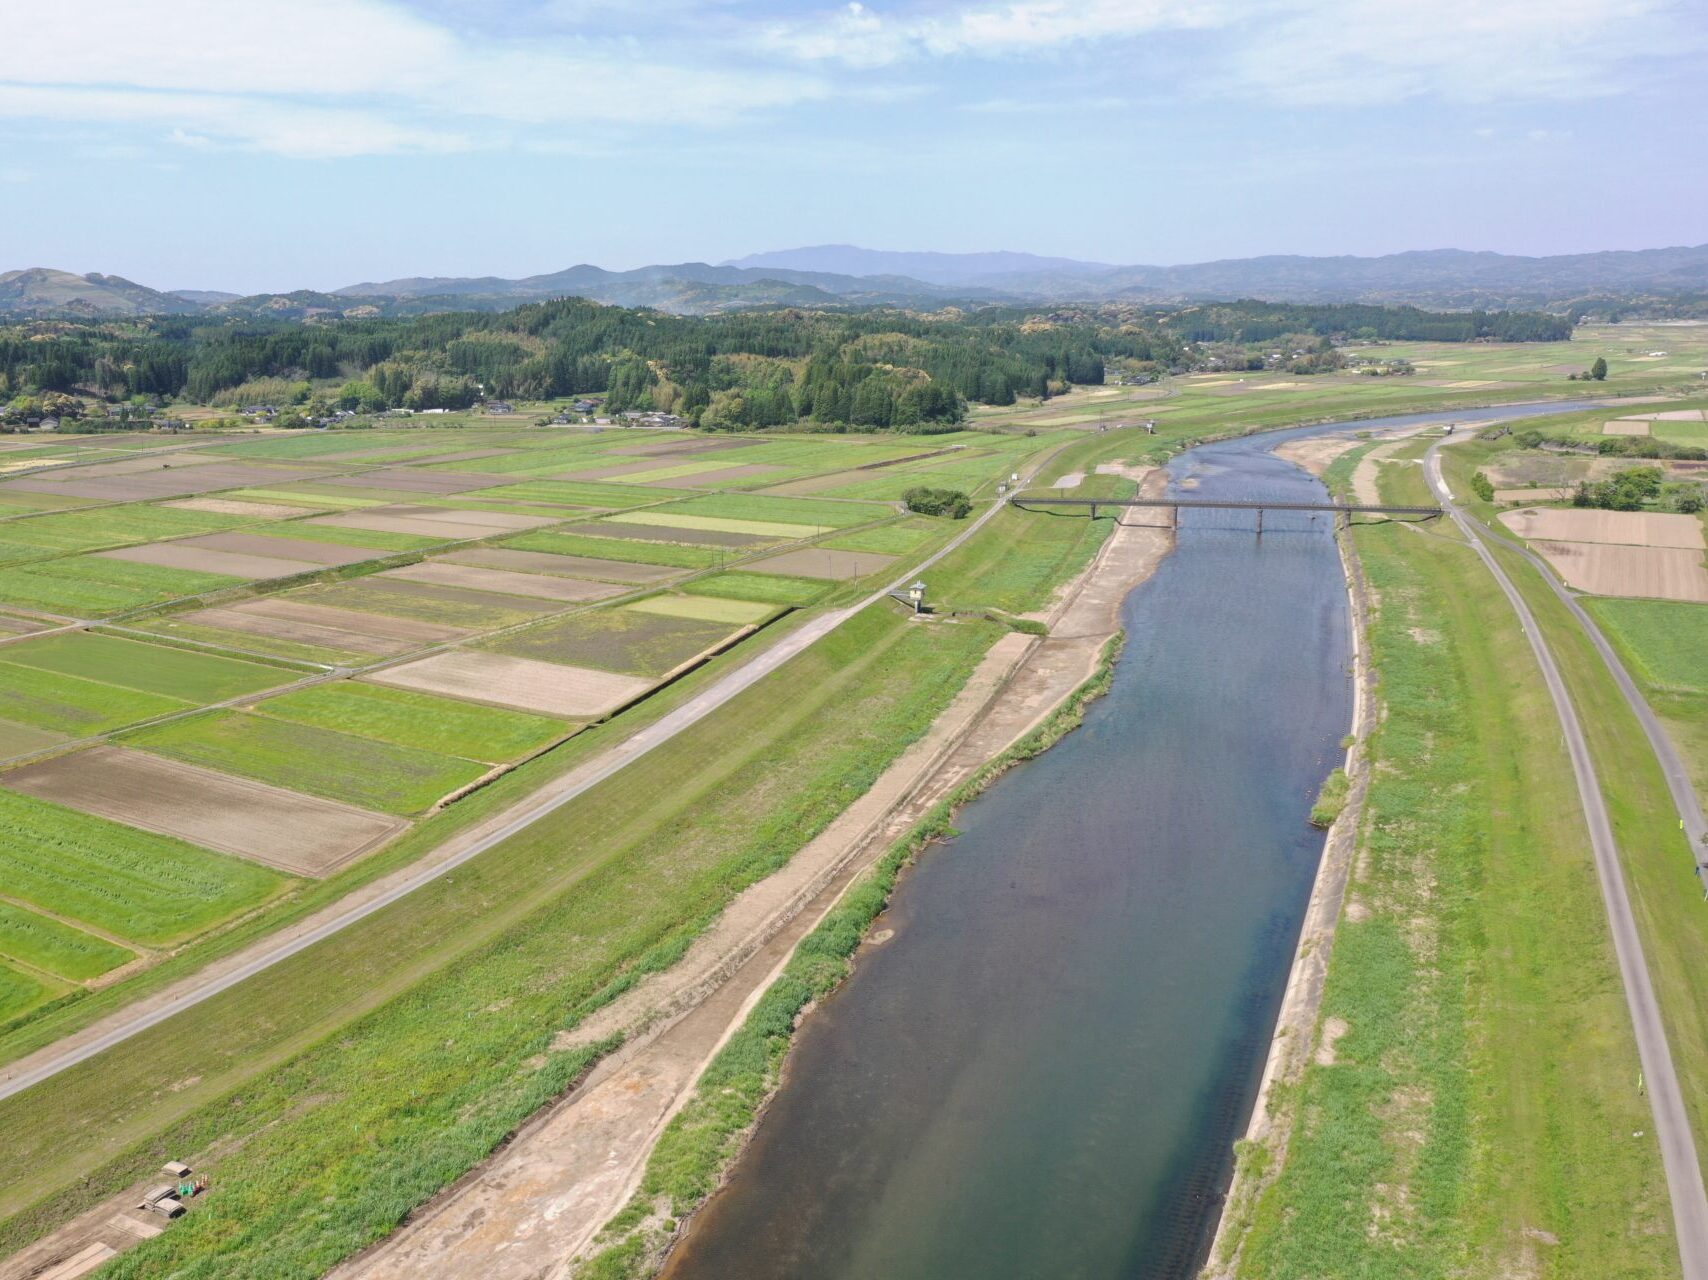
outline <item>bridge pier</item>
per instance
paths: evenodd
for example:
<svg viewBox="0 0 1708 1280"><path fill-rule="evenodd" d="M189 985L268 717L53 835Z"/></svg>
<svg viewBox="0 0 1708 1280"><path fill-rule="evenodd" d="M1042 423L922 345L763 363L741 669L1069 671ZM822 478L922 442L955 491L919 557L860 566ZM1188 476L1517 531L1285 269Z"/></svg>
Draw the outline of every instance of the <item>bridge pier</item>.
<svg viewBox="0 0 1708 1280"><path fill-rule="evenodd" d="M1256 523L1256 530L1257 536L1261 537L1263 532L1264 522L1264 508L1257 508Z"/></svg>

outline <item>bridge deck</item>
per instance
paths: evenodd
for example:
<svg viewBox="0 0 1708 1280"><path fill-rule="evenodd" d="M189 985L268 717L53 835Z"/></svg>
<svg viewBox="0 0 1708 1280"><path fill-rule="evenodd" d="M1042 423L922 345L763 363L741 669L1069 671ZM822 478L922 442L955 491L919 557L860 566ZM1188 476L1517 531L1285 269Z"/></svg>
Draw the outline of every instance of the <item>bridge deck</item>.
<svg viewBox="0 0 1708 1280"><path fill-rule="evenodd" d="M1062 498L1017 495L1009 499L1011 506L1087 507L1208 508L1232 509L1320 511L1342 513L1372 513L1434 517L1442 515L1440 507L1326 502L1304 502L1273 500L1225 500L1194 498Z"/></svg>

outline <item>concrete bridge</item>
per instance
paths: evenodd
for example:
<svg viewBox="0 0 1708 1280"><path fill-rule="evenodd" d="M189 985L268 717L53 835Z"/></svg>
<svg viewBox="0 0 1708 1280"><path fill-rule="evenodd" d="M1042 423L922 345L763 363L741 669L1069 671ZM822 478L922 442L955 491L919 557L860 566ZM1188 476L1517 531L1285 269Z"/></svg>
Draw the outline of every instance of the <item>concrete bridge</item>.
<svg viewBox="0 0 1708 1280"><path fill-rule="evenodd" d="M1100 508L1155 508L1169 510L1169 527L1178 527L1180 510L1190 508L1252 510L1257 514L1257 532L1262 532L1264 511L1301 511L1333 513L1337 524L1344 518L1349 524L1352 514L1378 514L1391 518L1427 520L1441 516L1443 512L1440 507L1327 502L1305 502L1274 500L1227 500L1167 497L1159 498L1073 498L1015 495L1009 499L1009 504L1023 509L1042 508L1087 508L1090 516L1096 519Z"/></svg>

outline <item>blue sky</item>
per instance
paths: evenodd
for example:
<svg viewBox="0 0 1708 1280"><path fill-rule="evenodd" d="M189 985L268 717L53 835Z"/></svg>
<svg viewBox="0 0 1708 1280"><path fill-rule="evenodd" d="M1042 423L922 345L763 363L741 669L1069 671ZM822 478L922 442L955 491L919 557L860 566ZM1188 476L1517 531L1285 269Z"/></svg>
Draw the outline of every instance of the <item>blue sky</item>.
<svg viewBox="0 0 1708 1280"><path fill-rule="evenodd" d="M0 28L16 53L0 70L0 269L37 265L118 273L160 288L313 289L411 274L533 274L587 261L618 268L828 242L949 251L1014 249L1116 262L1170 263L1278 252L1366 254L1444 246L1544 254L1708 242L1708 179L1700 133L1708 112L1708 8L1696 0L882 0L851 4L721 0L0 0Z"/></svg>

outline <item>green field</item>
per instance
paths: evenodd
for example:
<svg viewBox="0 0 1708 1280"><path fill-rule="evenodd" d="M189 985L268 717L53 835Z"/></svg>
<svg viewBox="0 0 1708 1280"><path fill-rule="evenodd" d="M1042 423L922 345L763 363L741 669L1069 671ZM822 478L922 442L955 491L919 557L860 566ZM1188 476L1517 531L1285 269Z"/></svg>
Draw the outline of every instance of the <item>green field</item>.
<svg viewBox="0 0 1708 1280"><path fill-rule="evenodd" d="M79 737L109 731L138 721L189 709L194 704L182 699L126 689L97 681L0 661L0 719ZM0 652L10 655L10 646Z"/></svg>
<svg viewBox="0 0 1708 1280"><path fill-rule="evenodd" d="M224 530L245 523L246 517L137 503L128 505L46 515L13 522L6 526L6 540L35 546L44 554L65 554L132 545L160 539Z"/></svg>
<svg viewBox="0 0 1708 1280"><path fill-rule="evenodd" d="M565 723L546 717L354 681L335 681L306 688L258 703L255 710L278 719L471 760L500 764L532 751L569 731Z"/></svg>
<svg viewBox="0 0 1708 1280"><path fill-rule="evenodd" d="M49 988L33 977L4 963L0 963L0 1025L29 1011L53 995Z"/></svg>
<svg viewBox="0 0 1708 1280"><path fill-rule="evenodd" d="M344 582L311 586L290 595L290 600L418 620L479 631L513 625L563 606L553 603L523 597L450 587L436 587L394 579L367 577Z"/></svg>
<svg viewBox="0 0 1708 1280"><path fill-rule="evenodd" d="M405 816L421 812L448 793L480 776L487 768L479 762L242 711L220 711L128 734L125 744L189 763L370 809Z"/></svg>
<svg viewBox="0 0 1708 1280"><path fill-rule="evenodd" d="M553 620L478 646L499 653L654 678L662 676L732 634L730 624L642 613L625 609L603 609Z"/></svg>
<svg viewBox="0 0 1708 1280"><path fill-rule="evenodd" d="M1583 602L1617 644L1641 680L1659 689L1680 692L1708 693L1708 606L1689 603L1592 597Z"/></svg>
<svg viewBox="0 0 1708 1280"><path fill-rule="evenodd" d="M914 517L907 520L844 534L823 541L819 545L834 549L871 552L883 554L906 555L941 537L954 527L942 521L924 517Z"/></svg>
<svg viewBox="0 0 1708 1280"><path fill-rule="evenodd" d="M70 617L104 617L242 584L243 578L168 568L88 555L67 557L40 564L27 565L0 570L0 603Z"/></svg>
<svg viewBox="0 0 1708 1280"><path fill-rule="evenodd" d="M619 526L611 526L611 537L562 532L538 532L525 534L506 541L501 545L510 548L692 569L708 568L719 564L725 557L718 549L621 538Z"/></svg>
<svg viewBox="0 0 1708 1280"><path fill-rule="evenodd" d="M521 483L481 491L483 498L513 501L538 502L574 507L618 510L658 502L672 492L613 483L532 480Z"/></svg>
<svg viewBox="0 0 1708 1280"><path fill-rule="evenodd" d="M782 575L730 572L699 579L684 585L683 590L689 594L783 605L806 605L818 600L830 590L831 584L822 580L797 578Z"/></svg>
<svg viewBox="0 0 1708 1280"><path fill-rule="evenodd" d="M1462 542L1387 524L1358 529L1357 547L1378 602L1369 640L1386 713L1368 746L1374 763L1358 862L1334 945L1320 1014L1344 1027L1327 1059L1317 1058L1286 1100L1294 1125L1281 1170L1256 1203L1236 1275L1282 1280L1470 1275L1667 1276L1678 1273L1666 1187L1646 1101L1634 1086L1639 1067L1570 771L1547 695L1505 598ZM1546 1271L1537 1270L1538 1240L1546 1238ZM1247 1169L1264 1164L1247 1151Z"/></svg>
<svg viewBox="0 0 1708 1280"><path fill-rule="evenodd" d="M0 1124L13 1158L0 1173L0 1251L73 1208L159 1165L161 1147L194 1153L224 1134L215 1196L173 1229L109 1265L117 1277L217 1268L230 1275L314 1274L393 1227L402 1213L457 1176L581 1071L592 1051L553 1049L553 1039L646 970L667 964L737 890L775 869L838 815L932 721L1001 630L988 624L922 630L889 610L874 609L736 700L712 722L697 726L525 832L364 924L196 1008L195 1024L149 1030L100 1063L72 1068L43 1097L0 1101ZM141 1088L141 1081L196 1079L177 1092ZM380 1002L405 979L408 997Z"/></svg>
<svg viewBox="0 0 1708 1280"><path fill-rule="evenodd" d="M165 836L156 835L0 789L0 880L9 896L59 916L81 921L116 936L146 944L165 944L181 940L268 898L282 882L282 877L262 867L214 853Z"/></svg>
<svg viewBox="0 0 1708 1280"><path fill-rule="evenodd" d="M0 957L24 963L68 979L80 981L96 977L134 958L133 953L97 937L36 913L0 901Z"/></svg>
<svg viewBox="0 0 1708 1280"><path fill-rule="evenodd" d="M758 538L800 539L831 531L832 526L786 523L694 514L672 509L639 511L611 516L606 523L617 525L636 525L688 531L710 531L751 535Z"/></svg>
<svg viewBox="0 0 1708 1280"><path fill-rule="evenodd" d="M118 686L135 691L195 702L220 701L292 681L297 674L286 669L86 632L70 632L5 646L4 662Z"/></svg>

